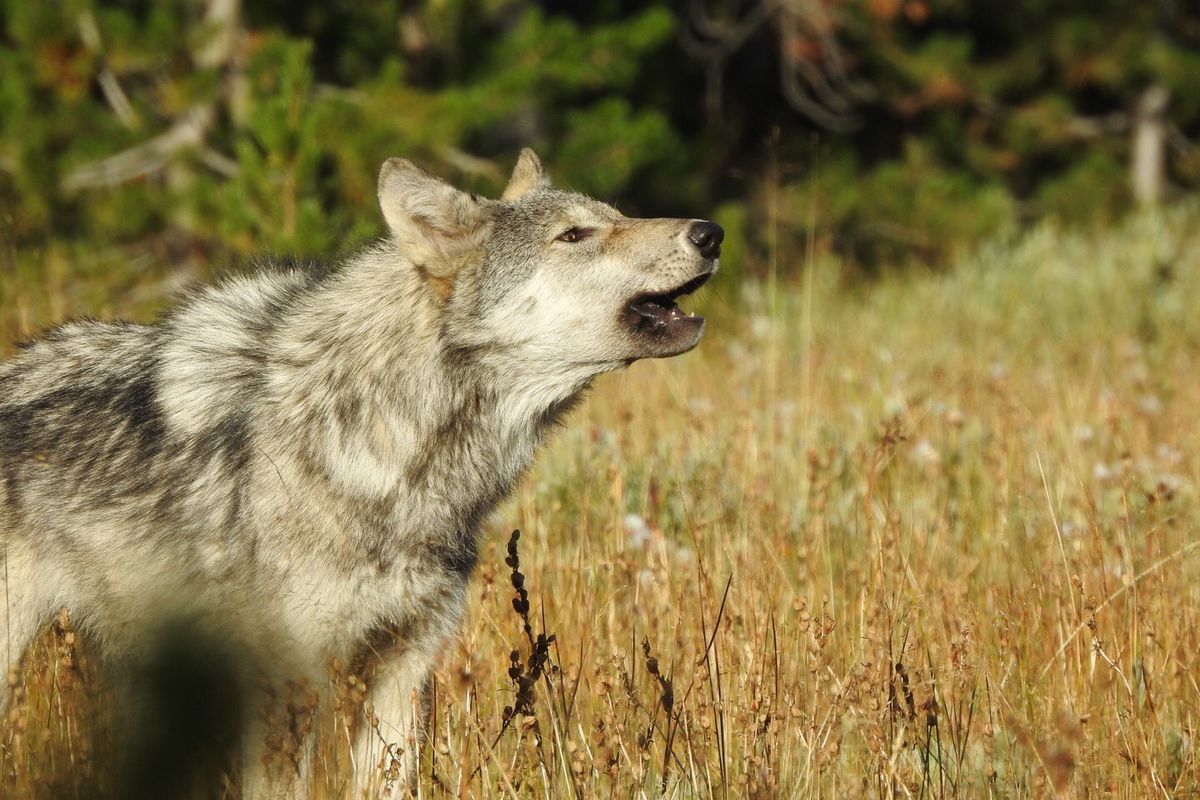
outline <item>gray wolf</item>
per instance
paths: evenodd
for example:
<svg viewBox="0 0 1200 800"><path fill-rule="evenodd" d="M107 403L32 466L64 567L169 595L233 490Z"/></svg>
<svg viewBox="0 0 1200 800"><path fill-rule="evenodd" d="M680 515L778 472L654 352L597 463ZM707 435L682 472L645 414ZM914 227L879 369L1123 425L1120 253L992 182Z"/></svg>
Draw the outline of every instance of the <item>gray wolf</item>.
<svg viewBox="0 0 1200 800"><path fill-rule="evenodd" d="M463 192L403 159L389 159L379 173L378 197L389 235L333 268L271 267L198 290L153 326L85 321L66 323L28 344L0 368L0 537L5 614L0 614L3 652L11 669L37 632L64 607L109 662L133 667L152 656L155 627L170 618L246 657L260 686L300 680L319 687L331 658L349 663L366 652L374 664L368 702L379 724L360 724L354 751L354 798L380 790L380 760L401 755L406 772L414 767L430 673L461 620L483 521L528 468L546 434L598 376L644 358L674 357L698 345L705 323L675 304L716 272L723 233L713 222L688 219L633 219L596 200L553 187L535 153L525 149L498 201ZM247 710L242 782L245 797L304 795L304 752L282 769L263 759L264 714Z"/></svg>

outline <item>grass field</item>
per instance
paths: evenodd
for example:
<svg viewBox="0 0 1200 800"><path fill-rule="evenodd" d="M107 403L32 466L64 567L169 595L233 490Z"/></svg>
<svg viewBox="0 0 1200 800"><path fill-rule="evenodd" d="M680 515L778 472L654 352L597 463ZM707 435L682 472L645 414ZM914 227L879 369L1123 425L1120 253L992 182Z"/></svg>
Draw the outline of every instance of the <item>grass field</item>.
<svg viewBox="0 0 1200 800"><path fill-rule="evenodd" d="M697 352L604 378L490 526L466 628L442 661L419 789L422 797L1159 797L1200 797L1200 530L1196 491L1200 481L1200 216L1192 205L1105 231L1066 233L1045 226L935 274L909 274L850 290L839 285L837 265L818 259L789 279L721 283L699 300L714 322ZM9 747L3 786L10 797L34 796L56 776L63 798L89 765L74 642L62 631L41 641ZM129 278L75 283L71 255L58 253L45 274L28 268L4 284L4 344L61 314L149 314L165 284ZM554 633L544 675L527 678L531 646L515 611L505 547L516 527L533 632ZM509 657L513 652L533 694L518 700ZM321 779L341 768L327 755Z"/></svg>

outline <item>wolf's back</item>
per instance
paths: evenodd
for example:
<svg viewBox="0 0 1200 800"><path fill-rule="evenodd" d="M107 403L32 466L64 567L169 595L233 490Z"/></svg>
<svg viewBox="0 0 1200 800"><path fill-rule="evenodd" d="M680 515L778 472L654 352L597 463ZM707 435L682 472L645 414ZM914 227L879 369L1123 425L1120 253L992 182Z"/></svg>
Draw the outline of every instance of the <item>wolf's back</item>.
<svg viewBox="0 0 1200 800"><path fill-rule="evenodd" d="M206 501L227 505L238 468L248 460L253 412L269 359L268 340L279 319L311 283L308 276L284 272L266 272L201 290L155 326L87 321L67 323L23 347L14 358L0 364L0 497L8 530L66 525L71 514L121 515L135 528L186 526L185 512L210 519L226 511L204 507Z"/></svg>

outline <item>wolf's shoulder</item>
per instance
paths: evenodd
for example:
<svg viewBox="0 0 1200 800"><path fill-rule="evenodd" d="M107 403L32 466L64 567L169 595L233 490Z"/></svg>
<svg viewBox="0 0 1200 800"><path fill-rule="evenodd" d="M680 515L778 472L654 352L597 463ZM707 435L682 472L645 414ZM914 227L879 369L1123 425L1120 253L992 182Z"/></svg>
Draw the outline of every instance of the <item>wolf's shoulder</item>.
<svg viewBox="0 0 1200 800"><path fill-rule="evenodd" d="M288 258L258 260L248 265L230 269L211 282L197 285L183 295L160 319L158 325L169 336L182 334L186 338L198 334L208 325L253 329L268 326L298 300L331 279L338 271L338 265Z"/></svg>
<svg viewBox="0 0 1200 800"><path fill-rule="evenodd" d="M234 298L262 293L271 294L284 293L294 295L315 289L328 282L341 272L343 265L338 262L284 256L280 257L262 257L240 265L234 266L218 274L210 284L199 286L194 295Z"/></svg>

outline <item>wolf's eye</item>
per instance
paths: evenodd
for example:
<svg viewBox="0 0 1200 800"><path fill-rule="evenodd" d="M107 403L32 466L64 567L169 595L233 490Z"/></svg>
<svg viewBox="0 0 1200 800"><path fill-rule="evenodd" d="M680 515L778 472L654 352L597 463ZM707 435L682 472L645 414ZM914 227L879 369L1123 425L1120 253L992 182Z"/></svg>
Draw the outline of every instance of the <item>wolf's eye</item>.
<svg viewBox="0 0 1200 800"><path fill-rule="evenodd" d="M556 237L557 241L572 243L578 242L590 236L595 230L591 228L571 227Z"/></svg>

